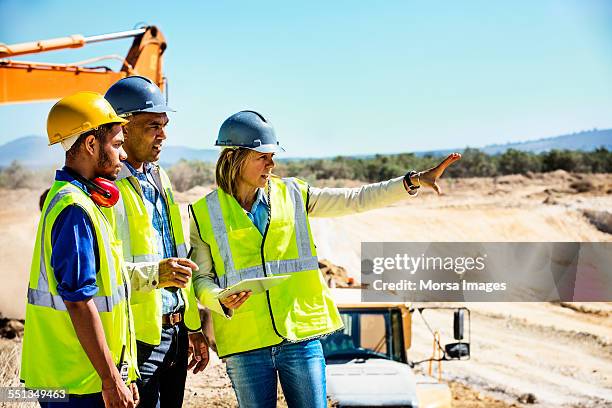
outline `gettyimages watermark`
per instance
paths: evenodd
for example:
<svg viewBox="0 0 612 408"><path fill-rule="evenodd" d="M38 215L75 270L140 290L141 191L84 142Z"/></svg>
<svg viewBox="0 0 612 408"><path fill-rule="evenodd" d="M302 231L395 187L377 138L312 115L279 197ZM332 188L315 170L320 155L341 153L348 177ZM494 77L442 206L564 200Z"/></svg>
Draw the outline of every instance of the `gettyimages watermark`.
<svg viewBox="0 0 612 408"><path fill-rule="evenodd" d="M565 301L612 301L612 243L588 242L526 242L474 243L446 242L424 243L379 242L375 243L362 243L361 252L362 301L462 301L485 302Z"/></svg>

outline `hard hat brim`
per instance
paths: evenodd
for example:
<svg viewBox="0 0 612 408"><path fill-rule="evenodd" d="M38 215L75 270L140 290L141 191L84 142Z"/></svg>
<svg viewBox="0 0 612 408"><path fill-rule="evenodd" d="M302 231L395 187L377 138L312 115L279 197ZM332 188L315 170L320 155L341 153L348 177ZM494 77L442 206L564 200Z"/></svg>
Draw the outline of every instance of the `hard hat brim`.
<svg viewBox="0 0 612 408"><path fill-rule="evenodd" d="M62 145L67 152L66 145L71 146L77 140L80 135L90 132L94 129L89 129L87 130L78 132L67 136L62 139L47 143L49 147L56 144L61 143L65 140L74 138L73 142L68 142ZM122 126L130 122L126 119L118 116L113 119L100 125L100 126L108 124L118 124Z"/></svg>
<svg viewBox="0 0 612 408"><path fill-rule="evenodd" d="M175 112L177 111L167 106L155 106L153 107L144 109L136 111L129 113L137 113L141 112L152 113L162 113L171 112Z"/></svg>
<svg viewBox="0 0 612 408"><path fill-rule="evenodd" d="M116 123L122 125L129 123L129 120L125 119L126 118L122 118L118 116L112 121L107 123Z"/></svg>
<svg viewBox="0 0 612 408"><path fill-rule="evenodd" d="M281 145L273 144L268 144L264 145L261 145L256 147L250 148L249 149L262 153L272 153L285 152L285 149L280 146Z"/></svg>

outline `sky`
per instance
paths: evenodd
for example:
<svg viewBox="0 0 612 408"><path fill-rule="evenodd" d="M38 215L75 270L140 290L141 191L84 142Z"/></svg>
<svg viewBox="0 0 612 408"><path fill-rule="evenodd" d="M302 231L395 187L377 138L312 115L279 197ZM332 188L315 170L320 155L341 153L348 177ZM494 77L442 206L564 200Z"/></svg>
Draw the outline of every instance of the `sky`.
<svg viewBox="0 0 612 408"><path fill-rule="evenodd" d="M271 121L288 157L311 157L420 151L511 142L612 127L612 2L602 0L476 1L324 1L292 2L270 1L221 1L139 2L119 1L0 0L0 42L10 44L80 34L87 36L129 30L144 23L158 25L169 44L164 56L164 69L169 81L169 104L178 111L170 116L167 144L211 149L222 121L243 108L258 111ZM45 136L46 116L52 102L0 106L0 144L29 134ZM67 63L101 55L126 54L132 40L118 40L74 49L17 57L23 60Z"/></svg>

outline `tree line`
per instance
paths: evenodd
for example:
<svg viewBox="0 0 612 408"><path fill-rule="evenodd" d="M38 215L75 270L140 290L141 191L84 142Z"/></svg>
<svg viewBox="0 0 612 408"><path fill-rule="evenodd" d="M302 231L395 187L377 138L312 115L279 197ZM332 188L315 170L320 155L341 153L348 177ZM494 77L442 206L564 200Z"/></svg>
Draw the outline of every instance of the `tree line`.
<svg viewBox="0 0 612 408"><path fill-rule="evenodd" d="M513 174L522 174L562 170L581 173L612 173L612 152L603 147L589 152L565 150L553 150L541 153L534 153L511 149L500 154L490 155L474 148L466 148L462 154L462 159L446 170L445 177L459 178L468 177L490 177ZM318 180L343 179L358 180L366 182L377 182L402 175L412 168L422 170L434 166L445 157L432 155L418 156L412 153L404 153L394 155L383 155L379 154L365 158L358 158L342 156L326 159L278 160L274 173L280 176L296 176L312 183ZM215 164L195 161L182 161L169 168L170 177L178 191L183 191L197 185L208 185L214 183Z"/></svg>
<svg viewBox="0 0 612 408"><path fill-rule="evenodd" d="M490 177L513 174L522 174L562 170L581 173L612 173L612 152L602 147L590 152L563 150L553 150L541 153L534 153L510 149L500 154L490 155L474 148L468 148L463 151L461 160L448 168L444 177L458 178L469 177ZM377 154L371 157L359 158L341 156L326 159L278 160L274 173L280 176L296 176L313 183L319 180L357 180L367 182L376 182L403 175L410 169L424 170L440 162L443 157L431 155L419 156L412 153L403 153L392 155ZM215 163L182 160L167 169L174 188L178 191L185 191L195 186L215 184ZM51 170L30 170L16 161L0 170L0 188L24 188L38 187L50 183Z"/></svg>

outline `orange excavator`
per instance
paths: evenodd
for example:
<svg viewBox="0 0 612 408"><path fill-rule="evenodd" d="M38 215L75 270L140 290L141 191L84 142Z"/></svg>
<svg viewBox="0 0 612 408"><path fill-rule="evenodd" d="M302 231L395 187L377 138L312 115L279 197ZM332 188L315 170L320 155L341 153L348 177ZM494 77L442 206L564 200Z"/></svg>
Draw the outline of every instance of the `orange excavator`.
<svg viewBox="0 0 612 408"><path fill-rule="evenodd" d="M156 83L164 91L166 82L162 69L162 57L167 45L162 32L154 25L133 30L88 37L76 34L66 37L10 45L0 44L0 104L55 100L79 91L93 91L104 94L109 87L118 80L128 76L139 75L147 77ZM135 38L125 58L115 55L102 56L82 61L66 64L61 64L21 61L12 60L14 57L70 48L81 48L88 44L127 38ZM122 63L119 71L115 71L105 66L91 66L91 64L110 59L120 60Z"/></svg>

